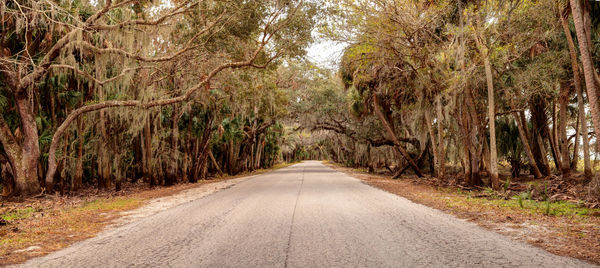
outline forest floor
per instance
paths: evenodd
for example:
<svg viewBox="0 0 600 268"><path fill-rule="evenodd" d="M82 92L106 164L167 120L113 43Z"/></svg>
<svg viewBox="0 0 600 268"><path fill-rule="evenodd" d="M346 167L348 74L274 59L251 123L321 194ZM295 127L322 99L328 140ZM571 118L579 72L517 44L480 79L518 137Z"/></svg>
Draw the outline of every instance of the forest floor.
<svg viewBox="0 0 600 268"><path fill-rule="evenodd" d="M586 202L567 195L551 194L549 198L550 202L536 200L532 195L541 195L534 190L524 191L509 190L515 188L525 188L521 185L529 185L533 183L511 183L506 191L496 192L489 189L469 189L456 185L444 185L432 178L418 178L414 176L405 176L400 179L394 180L389 176L371 174L361 170L344 167L332 163L328 163L331 167L360 179L367 184L406 198L412 201L440 210L520 241L543 248L552 253L563 256L567 256L589 261L600 265L600 209L597 204ZM549 188L548 182L544 182L542 187ZM538 180L535 184L542 184Z"/></svg>
<svg viewBox="0 0 600 268"><path fill-rule="evenodd" d="M204 196L228 187L259 174L290 165L291 164L281 164L267 170L262 169L254 172L205 180L197 183L182 183L167 187L157 187L149 188L147 184L141 182L124 184L123 190L118 192L110 191L98 191L91 188L82 190L74 194L62 195L47 195L17 200L0 200L0 266L11 264L21 263L30 258L42 256L66 247L76 242L96 236L100 232L108 230L126 224L135 220Z"/></svg>

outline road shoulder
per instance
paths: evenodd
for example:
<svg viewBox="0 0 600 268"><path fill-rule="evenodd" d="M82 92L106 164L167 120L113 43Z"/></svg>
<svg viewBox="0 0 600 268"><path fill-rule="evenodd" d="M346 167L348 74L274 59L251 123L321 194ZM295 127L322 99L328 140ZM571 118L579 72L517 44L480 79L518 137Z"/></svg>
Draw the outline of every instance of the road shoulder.
<svg viewBox="0 0 600 268"><path fill-rule="evenodd" d="M442 211L509 237L544 249L554 254L571 257L600 264L600 218L593 213L589 215L545 215L533 207L533 203L525 203L523 208L516 204L517 200L500 200L463 191L456 187L441 187L428 183L426 179L403 178L398 180L394 180L386 176L369 174L363 171L345 167L330 163L325 163L330 167L359 179L366 184L406 198L416 203L422 204Z"/></svg>
<svg viewBox="0 0 600 268"><path fill-rule="evenodd" d="M291 164L283 164L267 170L260 170L255 172L202 181L195 183L184 183L166 187L159 187L149 188L143 184L136 186L127 187L119 192L108 191L91 193L83 191L77 195L65 196L55 195L29 199L18 202L4 202L0 204L0 266L22 263L29 259L43 256L67 247L77 242L94 237L102 233L185 203L202 198L218 191L225 189L261 174L289 166Z"/></svg>

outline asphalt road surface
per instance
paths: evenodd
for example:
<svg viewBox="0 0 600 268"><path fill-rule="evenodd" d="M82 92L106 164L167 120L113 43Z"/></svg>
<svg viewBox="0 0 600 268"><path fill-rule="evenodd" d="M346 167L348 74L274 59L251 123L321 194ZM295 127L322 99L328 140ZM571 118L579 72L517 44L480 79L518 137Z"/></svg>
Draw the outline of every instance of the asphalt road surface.
<svg viewBox="0 0 600 268"><path fill-rule="evenodd" d="M510 239L454 217L364 184L359 180L331 169L316 161L307 161L244 181L232 187L128 224L44 257L31 260L24 265L31 267L268 267L584 267L592 265L574 259L556 256L545 251Z"/></svg>

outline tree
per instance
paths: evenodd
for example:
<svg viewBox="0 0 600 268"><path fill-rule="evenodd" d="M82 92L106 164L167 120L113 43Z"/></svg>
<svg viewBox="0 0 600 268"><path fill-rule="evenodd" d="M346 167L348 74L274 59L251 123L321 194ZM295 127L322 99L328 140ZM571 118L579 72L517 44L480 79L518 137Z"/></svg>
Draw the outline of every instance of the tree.
<svg viewBox="0 0 600 268"><path fill-rule="evenodd" d="M51 191L57 168L57 151L63 135L69 131L70 124L89 112L100 111L100 129L106 128L105 109L116 107L135 107L140 110L192 101L208 83L224 70L245 67L264 68L279 57L300 55L310 39L310 31L313 24L314 5L296 1L281 3L277 1L250 1L246 3L227 2L210 4L206 1L179 1L175 7L160 6L150 14L148 5L139 2L123 1L114 3L109 0L92 4L84 2L74 6L63 0L55 3L45 2L39 5L28 2L11 1L7 7L7 27L3 27L2 58L0 70L4 74L2 92L9 94L10 103L16 107L18 128L4 116L0 120L0 139L15 175L16 193L29 194L39 191L38 174L40 155L38 128L36 124L37 100L43 92L39 85L51 76L69 74L76 83L85 83L91 93L96 91L97 99L69 109L62 123L54 122L54 131L48 150L48 166L45 179L46 189ZM181 72L163 73L160 68L178 61L185 56L200 60L210 58L209 53L214 53L211 61L207 61L205 75L200 78L185 74L181 89L164 92L161 82L181 76ZM234 45L228 50L211 50L219 41ZM231 30L244 23L247 31L237 36ZM144 88L129 85L134 79L138 79L138 85L146 84ZM198 19L193 23L185 22L186 15ZM117 95L107 96L104 92L115 93L116 88ZM176 32L187 33L182 36L171 34ZM107 139L106 131L102 131L103 140ZM254 16L252 21L245 16ZM222 35L235 37L227 39Z"/></svg>
<svg viewBox="0 0 600 268"><path fill-rule="evenodd" d="M576 0L570 0L570 4L578 42L580 55L584 73L585 83L587 91L588 101L590 105L590 110L594 127L596 133L600 133L600 108L598 102L596 82L595 76L596 76L591 56L589 40L587 36L584 24L583 13L580 2Z"/></svg>
<svg viewBox="0 0 600 268"><path fill-rule="evenodd" d="M585 112L582 86L576 49L571 35L571 31L568 24L568 13L564 12L560 17L561 25L565 34L569 51L569 56L570 56L573 75L574 86L576 90L580 126L578 126L582 137L584 162L584 173L586 177L591 177L591 170L590 155L587 125L587 120L585 114ZM574 159L575 155L579 153L578 151L574 151ZM568 9L564 10L568 12Z"/></svg>

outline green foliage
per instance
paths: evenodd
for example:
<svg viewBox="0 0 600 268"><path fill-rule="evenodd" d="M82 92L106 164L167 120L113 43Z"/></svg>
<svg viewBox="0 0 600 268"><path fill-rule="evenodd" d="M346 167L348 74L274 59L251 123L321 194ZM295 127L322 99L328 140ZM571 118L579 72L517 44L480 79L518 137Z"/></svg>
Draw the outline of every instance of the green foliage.
<svg viewBox="0 0 600 268"><path fill-rule="evenodd" d="M9 102L8 98L0 92L0 112L3 112L8 108Z"/></svg>
<svg viewBox="0 0 600 268"><path fill-rule="evenodd" d="M2 214L0 214L0 218L7 221L14 221L29 218L35 211L36 210L32 207L28 207L23 209L19 209L12 211L6 212Z"/></svg>
<svg viewBox="0 0 600 268"><path fill-rule="evenodd" d="M225 141L229 141L240 142L243 137L243 131L241 127L240 118L241 117L234 117L233 119L227 118L226 118L222 121L221 126L222 126L224 131L222 136L224 140Z"/></svg>
<svg viewBox="0 0 600 268"><path fill-rule="evenodd" d="M507 179L505 183L504 184L504 191L507 191L510 186L511 182L510 179Z"/></svg>
<svg viewBox="0 0 600 268"><path fill-rule="evenodd" d="M523 199L524 198L520 195L517 196L517 197L519 205L521 208L524 208Z"/></svg>
<svg viewBox="0 0 600 268"><path fill-rule="evenodd" d="M263 163L263 168L267 168L273 165L276 159L278 158L281 151L280 145L282 137L283 137L284 129L283 125L281 123L277 123L269 128L266 133L265 139L264 156L265 160Z"/></svg>
<svg viewBox="0 0 600 268"><path fill-rule="evenodd" d="M518 127L517 127L515 122L507 117L503 117L496 121L496 132L498 153L500 157L504 157L506 159L510 161L512 160L521 161L523 153L523 146L520 139Z"/></svg>
<svg viewBox="0 0 600 268"><path fill-rule="evenodd" d="M358 117L359 117L363 115L367 112L365 108L364 102L365 102L364 98L363 93L359 92L355 87L351 87L348 93L348 97L347 97L350 107L351 113Z"/></svg>

